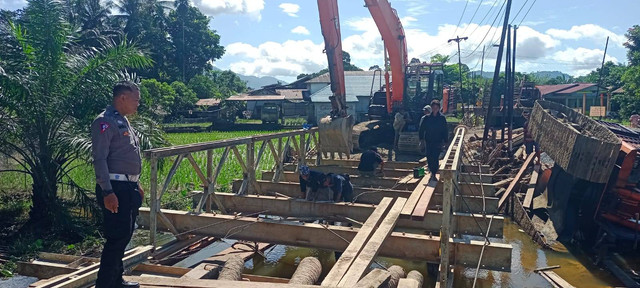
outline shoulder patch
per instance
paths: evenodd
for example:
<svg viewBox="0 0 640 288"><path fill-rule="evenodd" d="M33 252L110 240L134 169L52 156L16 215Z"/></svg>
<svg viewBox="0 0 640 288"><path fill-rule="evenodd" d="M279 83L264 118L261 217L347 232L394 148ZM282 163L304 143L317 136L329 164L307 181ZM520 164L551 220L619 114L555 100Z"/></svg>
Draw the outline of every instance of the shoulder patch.
<svg viewBox="0 0 640 288"><path fill-rule="evenodd" d="M100 122L100 127L101 133L103 133L110 127L109 123L105 122Z"/></svg>

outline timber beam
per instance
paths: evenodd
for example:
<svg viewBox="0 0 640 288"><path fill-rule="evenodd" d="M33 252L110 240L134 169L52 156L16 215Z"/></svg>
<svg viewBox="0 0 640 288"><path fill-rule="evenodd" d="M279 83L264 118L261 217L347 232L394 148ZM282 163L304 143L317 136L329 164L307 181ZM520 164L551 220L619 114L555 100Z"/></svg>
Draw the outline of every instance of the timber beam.
<svg viewBox="0 0 640 288"><path fill-rule="evenodd" d="M354 187L354 203L371 204L378 204L384 197L399 198L409 198L412 192L408 191L386 189ZM263 193L274 195L282 195L297 199L302 199L304 195L300 191L300 187L298 183L286 182L280 182L276 183L262 180L258 180L257 183ZM455 211L459 212L476 213L481 213L483 210L483 201L481 196L473 196L455 195L460 202L456 202ZM484 209L486 209L485 213L490 214L498 214L498 198L494 197L485 197ZM442 193L435 193L429 203L428 209L433 210L441 210L442 204ZM242 180L235 180L232 185L232 191L237 192L242 183ZM194 197L196 204L201 194L195 194Z"/></svg>
<svg viewBox="0 0 640 288"><path fill-rule="evenodd" d="M227 215L215 215L207 213L196 215L185 211L163 210L165 215L180 233L190 233L216 237L269 243L340 251L344 251L348 245L347 241L352 241L359 229L351 227L331 226L302 223L287 224L283 221ZM379 256L411 260L416 260L432 262L439 262L439 253L440 237L399 232L392 232L390 236L386 238L380 249ZM457 256L451 261L466 267L475 267L480 255L484 241L460 239L451 239L452 254ZM512 245L492 242L484 248L484 253L492 256L483 258L483 268L489 270L510 271ZM150 216L150 209L145 207L139 209L140 215L138 224L145 228L149 226ZM166 223L158 222L158 228L167 232Z"/></svg>
<svg viewBox="0 0 640 288"><path fill-rule="evenodd" d="M350 166L328 165L322 165L318 166L309 166L309 169L325 173L332 173L341 174L358 175L359 173L357 167ZM413 169L397 169L387 168L385 162L385 167L383 171L385 177L401 178L413 174ZM284 167L285 171L295 171L296 165L288 165Z"/></svg>
<svg viewBox="0 0 640 288"><path fill-rule="evenodd" d="M252 195L241 196L220 193L220 200L230 211L248 214L269 210L262 214L287 217L314 218L333 220L341 220L345 217L362 222L366 221L373 212L376 206L371 204L319 202L300 200L287 199L280 197ZM484 235L487 225L480 214L454 213L458 225L454 229L456 233L471 235ZM409 219L399 219L396 227L410 229L417 229L432 232L439 231L442 220L442 212L433 210L428 210L421 222ZM489 232L490 237L503 237L503 217L495 216ZM480 227L475 222L480 222Z"/></svg>
<svg viewBox="0 0 640 288"><path fill-rule="evenodd" d="M426 162L409 162L389 161L385 161L384 166L390 169L411 169L424 166L426 165ZM353 159L321 159L321 165L335 165L346 166L357 167L360 161Z"/></svg>
<svg viewBox="0 0 640 288"><path fill-rule="evenodd" d="M410 178L410 180L406 180L406 178L378 177L361 177L357 175L350 175L350 181L354 186L365 187L387 188L401 190L413 190L419 181L419 179L414 178ZM282 175L281 181L292 182L299 182L299 177L298 173L292 172L283 172ZM262 179L272 179L274 175L274 172L266 171L262 171Z"/></svg>

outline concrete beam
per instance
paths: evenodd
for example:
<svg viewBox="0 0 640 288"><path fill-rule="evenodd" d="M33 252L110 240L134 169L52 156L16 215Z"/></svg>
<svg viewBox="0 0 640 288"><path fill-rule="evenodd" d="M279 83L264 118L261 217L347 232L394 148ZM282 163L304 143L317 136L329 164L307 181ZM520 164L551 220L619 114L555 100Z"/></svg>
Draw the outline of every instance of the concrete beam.
<svg viewBox="0 0 640 288"><path fill-rule="evenodd" d="M196 215L186 211L162 210L180 233L186 232L203 235L241 240L263 242L277 244L325 249L337 251L344 251L349 244L340 238L352 241L358 231L357 228L304 223L286 224L282 221L226 215L215 215L207 213ZM379 256L411 260L429 261L434 263L439 262L439 237L398 232L394 232L386 238L380 250ZM452 239L452 255L457 255L451 262L468 267L475 267L481 251L484 241L456 239ZM485 247L484 253L492 256L483 258L484 268L490 270L509 271L511 264L511 245L493 242ZM150 213L149 208L144 207L139 209L140 215L138 224L146 228L149 224ZM158 228L167 232L166 224L158 222Z"/></svg>
<svg viewBox="0 0 640 288"><path fill-rule="evenodd" d="M365 177L361 177L357 175L350 176L352 184L355 186L364 187L387 188L395 189L400 190L413 190L416 186L419 180L420 179L415 179L415 181L402 182L400 178L380 177L373 177L369 178ZM283 176L282 181L291 182L299 182L299 175L294 172L283 172L282 175ZM262 179L272 179L274 172L266 171L262 171Z"/></svg>
<svg viewBox="0 0 640 288"><path fill-rule="evenodd" d="M334 220L341 220L340 216L347 217L360 222L366 221L373 212L376 206L371 204L315 202L302 200L293 200L268 196L249 195L241 196L220 193L220 200L231 212L254 213L269 210L263 214L287 217L307 217ZM476 235L483 235L486 231L486 223L480 214L456 213L453 214L458 224L454 231L461 234ZM432 232L439 231L442 220L442 211L428 210L422 222L409 219L400 219L397 224L398 228L417 229ZM495 216L489 233L491 237L503 237L503 217ZM482 228L478 227L475 221L479 222Z"/></svg>
<svg viewBox="0 0 640 288"><path fill-rule="evenodd" d="M412 192L408 191L386 189L370 188L354 187L354 200L356 203L371 204L377 204L385 197L397 198L401 197L405 198L409 198ZM298 199L303 197L298 183L288 182L280 182L276 183L258 179L257 184L263 193L277 193ZM483 208L482 196L467 196L457 195L455 211L459 212L474 213L481 213ZM498 197L485 197L486 214L497 214ZM442 193L435 193L428 205L430 210L441 210L442 204ZM242 180L237 180L233 182L233 192L237 191L242 183ZM464 203L461 198L465 196Z"/></svg>

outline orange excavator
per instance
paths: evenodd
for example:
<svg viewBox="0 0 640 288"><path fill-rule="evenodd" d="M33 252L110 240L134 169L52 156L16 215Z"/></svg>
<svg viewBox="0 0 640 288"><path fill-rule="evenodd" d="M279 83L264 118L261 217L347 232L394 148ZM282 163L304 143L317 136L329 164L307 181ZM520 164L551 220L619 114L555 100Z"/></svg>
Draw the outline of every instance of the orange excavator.
<svg viewBox="0 0 640 288"><path fill-rule="evenodd" d="M345 84L337 0L318 0L320 22L325 43L325 51L327 55L333 96L331 96L332 112L318 123L323 150L329 152L341 152L348 155L353 148L365 148L370 145L391 144L394 132L391 123L392 115L403 106L410 116L408 127L414 127L408 130L417 130L417 125L422 114L421 110L434 96L434 75L442 75L442 63L429 64L425 63L407 63L407 48L404 29L395 9L392 8L387 0L368 0L364 1L383 39L385 50L385 86L371 96L368 115L370 120L354 125L353 117L347 113ZM417 132L400 133L400 139L410 137L409 141L403 141L413 144L406 150L416 152L418 149Z"/></svg>

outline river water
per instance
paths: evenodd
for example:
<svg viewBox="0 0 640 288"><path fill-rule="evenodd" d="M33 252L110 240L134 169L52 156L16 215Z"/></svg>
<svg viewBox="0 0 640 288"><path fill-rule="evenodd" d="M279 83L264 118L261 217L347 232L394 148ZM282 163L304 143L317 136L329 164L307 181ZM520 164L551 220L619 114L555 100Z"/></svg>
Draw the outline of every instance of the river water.
<svg viewBox="0 0 640 288"><path fill-rule="evenodd" d="M476 287L552 287L539 275L532 271L536 268L560 264L561 268L552 270L575 287L609 287L622 285L610 273L593 265L590 259L580 250L576 248L562 246L554 247L557 251L542 249L530 239L528 235L520 230L517 224L505 219L504 228L504 241L513 245L511 273L482 270L479 272ZM323 263L323 278L335 263L335 257L332 251L277 245L265 252L266 259L256 256L245 264L245 273L275 277L290 278L294 272L298 263L305 257L310 256L316 257ZM378 257L372 267L399 265L407 271L417 270L425 276L425 283L423 287L435 287L435 278L428 275L426 262L401 260L382 257ZM475 274L475 268L468 268L456 267L454 277L454 287L472 287Z"/></svg>

